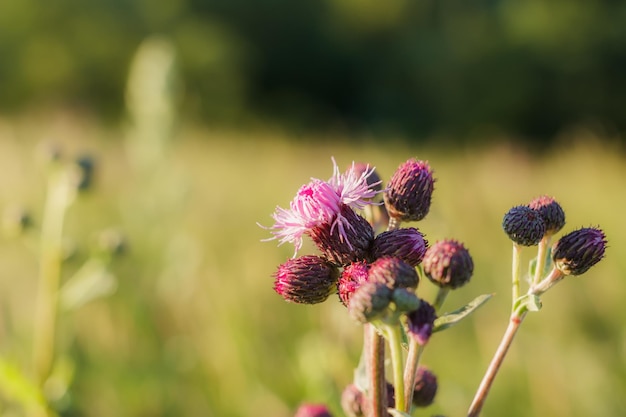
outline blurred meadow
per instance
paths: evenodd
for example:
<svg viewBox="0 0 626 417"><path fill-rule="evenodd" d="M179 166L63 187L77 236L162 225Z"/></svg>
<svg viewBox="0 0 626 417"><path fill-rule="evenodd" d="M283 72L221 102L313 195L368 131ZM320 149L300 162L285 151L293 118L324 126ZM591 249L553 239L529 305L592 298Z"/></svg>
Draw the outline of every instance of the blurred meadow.
<svg viewBox="0 0 626 417"><path fill-rule="evenodd" d="M43 386L44 396L59 416L141 416L290 417L301 402L327 402L336 416L343 415L339 402L342 389L351 382L362 344L362 331L334 295L321 305L305 306L286 303L272 290L275 267L293 255L293 248L267 240L275 206L286 207L299 187L312 177L327 179L332 173L331 156L344 168L354 161L371 163L386 181L399 164L412 157L429 160L437 179L430 215L416 225L430 242L451 237L465 242L476 264L471 283L449 295L443 310L454 310L483 292L496 296L459 326L433 337L422 359L440 378L436 404L416 415L464 416L504 329L510 312L511 244L500 226L506 210L545 193L555 197L566 211L567 223L562 234L583 226L601 226L610 242L606 258L582 277L569 277L543 298L544 309L527 317L486 402L483 416L626 416L626 281L626 227L621 210L626 206L623 69L623 7L604 6L501 2L466 9L455 2L447 9L426 1L415 9L403 1L383 11L373 1L362 7L350 0L326 2L333 30L316 39L328 17L306 1L301 9L283 2L261 2L248 14L238 11L244 0L202 6L189 2L165 2L152 10L146 2L132 2L131 15L121 3L94 2L89 8L66 2L68 27L54 34L59 15L33 13L36 1L7 2L0 16L0 50L8 58L0 62L0 201L4 232L0 237L0 415L9 417L38 415L32 363L42 224L50 164L89 160L93 167L93 183L68 207L63 230L61 292L52 373ZM385 52L394 35L401 39L378 66L366 46ZM103 245L123 235L119 253L103 257ZM298 32L300 22L306 49L295 48L286 35ZM431 300L436 289L424 279L419 295ZM489 35L495 20L506 37L495 41ZM452 47L466 32L473 34L466 49ZM562 6L567 12L553 26L549 17ZM284 15L270 13L270 3L287 7ZM339 74L325 90L319 86L330 73ZM589 78L602 85L590 93L584 83ZM540 89L544 75L559 82ZM50 58L50 68L35 59L40 53ZM580 37L565 29L579 21ZM111 23L115 16L124 16L117 32ZM306 242L301 254L315 252L312 243ZM408 16L420 15L413 32ZM326 57L332 36L340 40ZM285 59L297 49L297 64ZM524 263L536 254L524 249ZM422 53L434 60L415 61ZM601 17L608 19L597 34Z"/></svg>

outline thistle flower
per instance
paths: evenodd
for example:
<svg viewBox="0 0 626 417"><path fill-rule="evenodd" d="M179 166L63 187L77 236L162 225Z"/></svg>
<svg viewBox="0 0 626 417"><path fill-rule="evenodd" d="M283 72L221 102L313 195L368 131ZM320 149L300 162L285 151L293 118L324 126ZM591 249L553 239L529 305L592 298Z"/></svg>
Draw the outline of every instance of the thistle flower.
<svg viewBox="0 0 626 417"><path fill-rule="evenodd" d="M413 403L416 407L426 407L432 404L436 395L438 387L437 378L429 369L423 366L420 366L417 371L414 388Z"/></svg>
<svg viewBox="0 0 626 417"><path fill-rule="evenodd" d="M362 323L366 323L384 315L392 299L392 289L382 283L376 282L366 282L359 287L352 295L348 308L349 313L352 318Z"/></svg>
<svg viewBox="0 0 626 417"><path fill-rule="evenodd" d="M562 237L553 245L552 257L556 268L565 275L580 275L584 273L604 257L607 242L604 232L598 228L581 228Z"/></svg>
<svg viewBox="0 0 626 417"><path fill-rule="evenodd" d="M326 405L322 404L302 404L298 409L294 417L332 417L330 411Z"/></svg>
<svg viewBox="0 0 626 417"><path fill-rule="evenodd" d="M436 317L436 313L434 307L424 300L420 300L419 308L407 314L408 334L415 339L418 344L425 345L429 340L433 330Z"/></svg>
<svg viewBox="0 0 626 417"><path fill-rule="evenodd" d="M317 256L310 255L297 258L293 258L282 264L278 268L275 274L274 290L287 301L303 304L315 304L325 301L332 292L334 292L339 273L337 268L326 260Z"/></svg>
<svg viewBox="0 0 626 417"><path fill-rule="evenodd" d="M547 196L541 196L532 200L529 204L530 208L539 212L545 224L546 228L545 235L552 235L558 232L565 224L565 214L562 208L554 198Z"/></svg>
<svg viewBox="0 0 626 417"><path fill-rule="evenodd" d="M322 253L330 260L339 265L344 265L356 261L366 259L368 255L371 244L374 239L374 232L370 223L347 206L342 204L340 214L343 218L347 227L344 228L344 223L323 223L310 229L309 234ZM337 228L333 227L338 224Z"/></svg>
<svg viewBox="0 0 626 417"><path fill-rule="evenodd" d="M423 264L424 272L431 282L443 288L455 289L468 283L473 273L473 261L468 250L464 247L462 243L452 239L447 239L437 242L427 250L423 260Z"/></svg>
<svg viewBox="0 0 626 417"><path fill-rule="evenodd" d="M312 178L310 182L301 187L292 201L288 210L277 206L272 216L275 222L273 226L266 228L272 230L273 237L265 240L279 239L279 245L289 242L295 245L294 257L302 245L302 237L306 234L311 234L312 229L322 227L326 229L331 233L336 230L339 235L339 240L347 245L351 249L352 243L348 234L354 227L351 221L351 216L345 208L358 209L364 208L378 192L368 184L368 178L373 173L373 169L357 174L354 164L347 172L341 174L333 158L334 170L334 175L327 181Z"/></svg>
<svg viewBox="0 0 626 417"><path fill-rule="evenodd" d="M344 305L348 306L352 294L357 290L359 286L368 281L369 265L365 262L356 262L348 265L344 268L339 279L337 286L339 298Z"/></svg>
<svg viewBox="0 0 626 417"><path fill-rule="evenodd" d="M511 208L505 215L503 219L502 226L505 232L512 241L523 246L533 246L538 244L543 237L546 231L546 226L542 217L539 212L534 210L527 206L522 205Z"/></svg>
<svg viewBox="0 0 626 417"><path fill-rule="evenodd" d="M434 189L434 182L433 173L427 162L414 159L410 159L404 163L401 164L392 177L384 194L384 200L389 214L392 218L403 221L418 221L424 218L428 214L431 202L432 193Z"/></svg>
<svg viewBox="0 0 626 417"><path fill-rule="evenodd" d="M391 257L384 257L378 259L371 264L369 272L369 281L382 283L393 289L398 288L417 288L419 282L419 278L414 268L399 258Z"/></svg>
<svg viewBox="0 0 626 417"><path fill-rule="evenodd" d="M399 258L414 267L421 263L427 249L428 244L421 232L415 228L403 228L382 232L375 238L372 247L372 258L376 259L386 256L390 256Z"/></svg>

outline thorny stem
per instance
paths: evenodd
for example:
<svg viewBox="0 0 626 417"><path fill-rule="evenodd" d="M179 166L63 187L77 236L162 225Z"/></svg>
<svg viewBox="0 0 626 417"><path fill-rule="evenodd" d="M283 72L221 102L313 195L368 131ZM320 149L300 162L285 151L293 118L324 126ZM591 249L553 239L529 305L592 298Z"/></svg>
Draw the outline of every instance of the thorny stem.
<svg viewBox="0 0 626 417"><path fill-rule="evenodd" d="M527 313L527 311L519 313L514 312L511 316L509 323L498 348L484 376L476 393L473 401L468 411L467 417L477 417L479 416L489 391L512 342L515 335Z"/></svg>
<svg viewBox="0 0 626 417"><path fill-rule="evenodd" d="M521 246L516 243L513 243L512 268L512 309L514 309L516 302L520 296L520 286L521 264Z"/></svg>
<svg viewBox="0 0 626 417"><path fill-rule="evenodd" d="M33 363L36 380L41 387L51 372L54 355L54 342L56 325L59 281L61 272L62 252L62 235L65 213L71 200L73 188L69 177L70 172L60 167L56 167L49 175L46 199L42 224L40 262L40 273L36 309L33 354Z"/></svg>

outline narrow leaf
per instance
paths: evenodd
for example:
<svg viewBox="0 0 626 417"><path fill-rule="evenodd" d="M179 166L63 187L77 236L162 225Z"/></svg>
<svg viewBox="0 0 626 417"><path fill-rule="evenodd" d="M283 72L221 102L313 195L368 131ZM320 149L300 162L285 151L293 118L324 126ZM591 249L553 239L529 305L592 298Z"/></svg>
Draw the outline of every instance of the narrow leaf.
<svg viewBox="0 0 626 417"><path fill-rule="evenodd" d="M469 315L489 300L494 294L484 294L477 297L466 305L459 309L439 317L435 320L433 332L444 330L456 324Z"/></svg>

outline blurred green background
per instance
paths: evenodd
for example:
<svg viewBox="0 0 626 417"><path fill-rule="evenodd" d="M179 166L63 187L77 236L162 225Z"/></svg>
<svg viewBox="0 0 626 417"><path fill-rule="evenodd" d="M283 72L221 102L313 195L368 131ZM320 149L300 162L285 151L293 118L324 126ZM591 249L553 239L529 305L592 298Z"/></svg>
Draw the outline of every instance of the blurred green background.
<svg viewBox="0 0 626 417"><path fill-rule="evenodd" d="M5 232L0 239L0 358L30 375L34 304L38 271L38 235L45 196L45 156L56 148L65 162L86 154L94 157L95 183L68 210L65 231L69 256L63 267L64 283L93 256L100 232L114 228L127 237L127 251L110 265L116 291L71 311L61 310L57 338L58 366L70 387L48 383L46 391L61 416L291 416L301 401L326 402L340 416L339 395L351 378L360 353L361 331L334 297L316 307L287 304L272 291L272 273L293 251L261 240L270 235L256 224L270 225L275 205L286 206L298 188L312 176L325 179L331 175L331 155L344 167L354 160L372 163L387 180L399 164L412 156L429 160L437 179L431 214L417 225L431 241L451 236L465 242L477 264L471 284L450 295L444 309L453 309L482 293L495 293L496 297L464 323L433 338L423 359L439 376L440 388L436 404L418 415L463 416L508 320L511 245L499 226L504 212L541 194L554 195L566 210L566 231L597 224L606 231L610 244L606 259L581 277L568 278L544 297L544 309L526 320L486 404L484 416L626 416L626 318L623 250L626 233L621 210L626 204L626 163L623 146L626 54L626 7L621 2L453 2L289 1L63 1L51 6L32 0L4 0L0 5L0 200L6 230L14 206L29 211L34 225L19 236ZM0 414L21 417L24 411L12 393L0 388ZM419 291L424 298L433 297L434 289L425 281ZM8 372L0 365L0 386ZM314 251L309 243L301 253Z"/></svg>

